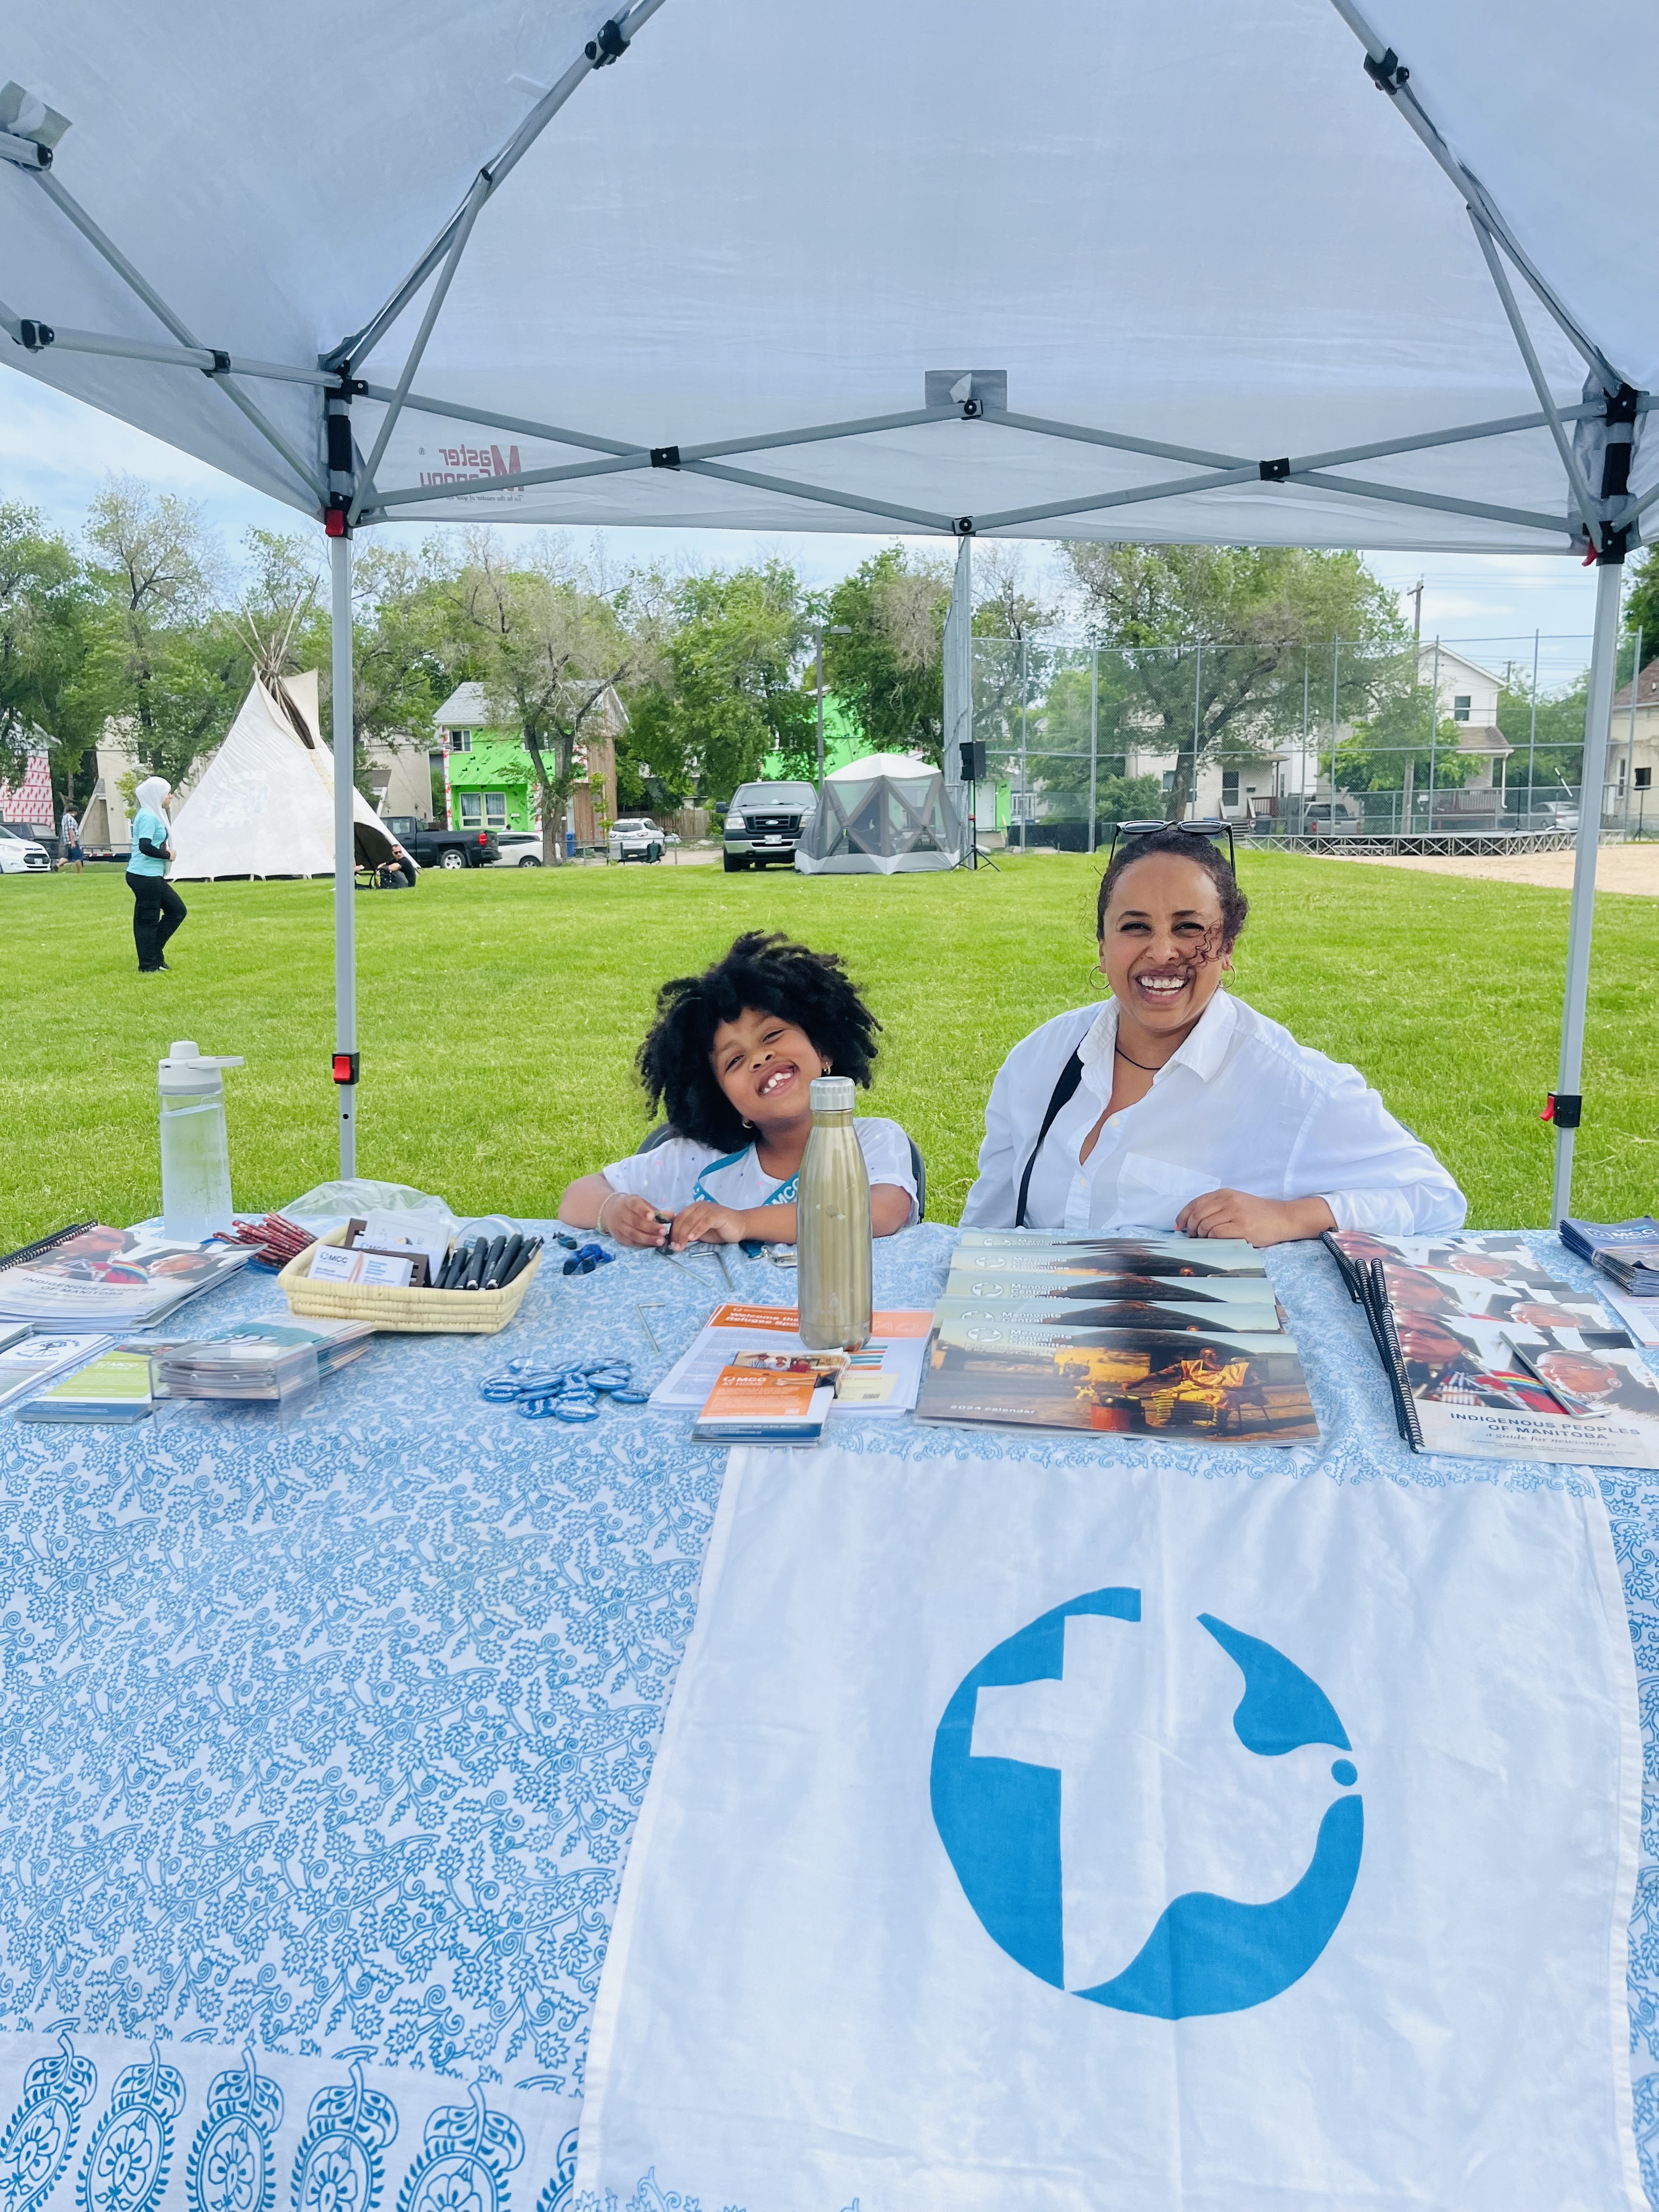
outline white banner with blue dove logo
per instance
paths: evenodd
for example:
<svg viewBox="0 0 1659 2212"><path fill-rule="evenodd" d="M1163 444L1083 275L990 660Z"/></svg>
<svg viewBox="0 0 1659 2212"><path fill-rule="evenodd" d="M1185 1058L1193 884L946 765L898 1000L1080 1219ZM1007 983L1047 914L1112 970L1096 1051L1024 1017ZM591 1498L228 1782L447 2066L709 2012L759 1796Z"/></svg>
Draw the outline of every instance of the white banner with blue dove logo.
<svg viewBox="0 0 1659 2212"><path fill-rule="evenodd" d="M1257 1479L1146 1466L897 1460L831 1450L732 1455L689 1650L630 1858L594 2021L574 2200L589 2212L657 2203L775 2212L1559 2212L1643 2207L1631 2124L1625 1959L1638 1841L1640 1746L1629 1631L1603 1504L1589 1486L1413 1489L1265 1471Z"/></svg>

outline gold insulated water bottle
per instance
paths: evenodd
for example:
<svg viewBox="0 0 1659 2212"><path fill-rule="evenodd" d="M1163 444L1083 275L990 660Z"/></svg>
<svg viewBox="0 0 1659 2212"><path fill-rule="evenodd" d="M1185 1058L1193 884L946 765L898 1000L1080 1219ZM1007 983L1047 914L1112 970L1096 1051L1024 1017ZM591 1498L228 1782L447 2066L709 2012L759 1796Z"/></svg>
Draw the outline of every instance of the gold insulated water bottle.
<svg viewBox="0 0 1659 2212"><path fill-rule="evenodd" d="M803 1343L811 1350L850 1349L863 1344L871 1334L872 1247L868 1175L854 1126L854 1085L849 1077L816 1078L810 1085L812 1123L800 1171L797 1199L799 1331Z"/></svg>

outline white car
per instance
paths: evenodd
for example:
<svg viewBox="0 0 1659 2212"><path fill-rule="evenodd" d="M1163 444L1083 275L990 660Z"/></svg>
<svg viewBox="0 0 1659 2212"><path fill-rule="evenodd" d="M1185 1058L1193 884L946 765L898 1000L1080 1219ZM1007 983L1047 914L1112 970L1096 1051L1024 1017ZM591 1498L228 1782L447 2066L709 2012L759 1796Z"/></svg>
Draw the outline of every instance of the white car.
<svg viewBox="0 0 1659 2212"><path fill-rule="evenodd" d="M492 866L506 868L538 868L543 866L543 840L540 832L496 832L498 856Z"/></svg>
<svg viewBox="0 0 1659 2212"><path fill-rule="evenodd" d="M665 834L656 823L646 818L623 818L612 824L609 835L608 846L610 860L619 863L633 860L653 864L661 861L665 843Z"/></svg>
<svg viewBox="0 0 1659 2212"><path fill-rule="evenodd" d="M52 863L46 848L21 830L0 824L0 874L52 872Z"/></svg>

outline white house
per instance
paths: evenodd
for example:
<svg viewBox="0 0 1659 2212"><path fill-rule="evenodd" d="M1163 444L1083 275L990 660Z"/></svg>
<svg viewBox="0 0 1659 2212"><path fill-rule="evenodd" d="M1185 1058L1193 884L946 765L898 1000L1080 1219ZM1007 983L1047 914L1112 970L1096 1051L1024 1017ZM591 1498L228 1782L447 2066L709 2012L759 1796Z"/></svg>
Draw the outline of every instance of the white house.
<svg viewBox="0 0 1659 2212"><path fill-rule="evenodd" d="M1504 680L1442 641L1419 644L1418 666L1419 682L1434 690L1434 718L1437 726L1449 720L1458 726L1458 752L1476 757L1477 766L1466 788L1503 787L1505 763L1513 749L1498 726L1498 707Z"/></svg>

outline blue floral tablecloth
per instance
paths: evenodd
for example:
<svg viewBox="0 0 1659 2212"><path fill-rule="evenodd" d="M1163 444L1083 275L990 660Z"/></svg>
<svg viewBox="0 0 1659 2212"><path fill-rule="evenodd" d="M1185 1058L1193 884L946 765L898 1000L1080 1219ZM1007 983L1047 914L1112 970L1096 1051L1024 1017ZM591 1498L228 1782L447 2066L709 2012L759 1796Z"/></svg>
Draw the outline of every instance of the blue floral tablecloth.
<svg viewBox="0 0 1659 2212"><path fill-rule="evenodd" d="M586 2034L621 1870L690 1623L725 1458L688 1440L688 1419L608 1407L592 1428L574 1430L481 1401L478 1384L517 1352L625 1358L654 1381L727 1291L714 1261L629 1254L586 1278L543 1269L513 1327L497 1338L382 1337L287 1427L264 1409L172 1406L132 1431L0 1426L0 2212L270 2212L278 2190L298 2212L373 2212L399 2177L398 2212L552 2212L568 2199ZM1324 1438L1318 1447L1247 1450L1150 1440L1133 1450L1189 1478L1601 1486L1626 1583L1647 1757L1643 1862L1632 1929L1630 1990L1638 2142L1650 2201L1659 2197L1659 1476L1414 1457L1401 1443L1364 1324L1322 1250L1298 1245L1267 1256L1303 1352ZM1100 1454L1090 1437L946 1430L838 1415L838 1441L852 1449L1069 1463ZM877 1304L931 1306L939 1293L955 1232L930 1224L878 1247ZM195 1310L204 1329L281 1307L273 1278L250 1271ZM793 1273L731 1255L739 1297L791 1304ZM1591 1279L1550 1236L1535 1247L1567 1280Z"/></svg>

